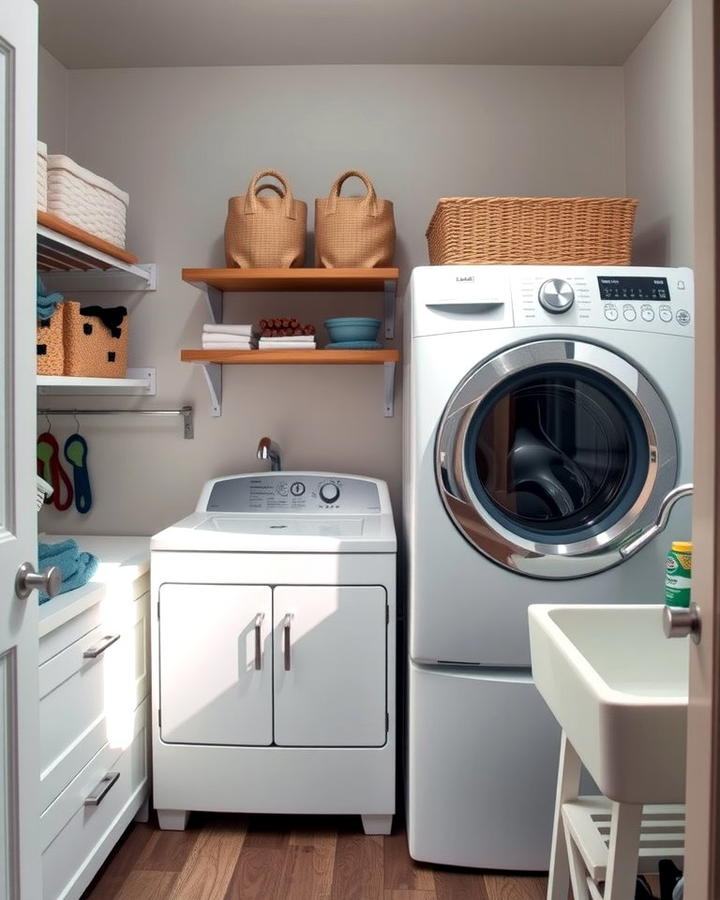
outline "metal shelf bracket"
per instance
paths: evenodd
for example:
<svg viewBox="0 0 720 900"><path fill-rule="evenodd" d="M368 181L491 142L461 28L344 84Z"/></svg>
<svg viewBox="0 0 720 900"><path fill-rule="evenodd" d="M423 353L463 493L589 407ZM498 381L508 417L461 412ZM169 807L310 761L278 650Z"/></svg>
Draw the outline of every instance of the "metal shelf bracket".
<svg viewBox="0 0 720 900"><path fill-rule="evenodd" d="M385 327L385 335L386 339L390 339L394 338L395 330L396 304L396 300L397 282L393 280L385 280L384 285L384 305Z"/></svg>
<svg viewBox="0 0 720 900"><path fill-rule="evenodd" d="M396 366L396 362L383 362L384 374L384 417L394 417L394 394Z"/></svg>
<svg viewBox="0 0 720 900"><path fill-rule="evenodd" d="M222 413L222 365L215 363L206 363L201 364L207 384L210 396L211 406L211 415L214 417L220 417Z"/></svg>

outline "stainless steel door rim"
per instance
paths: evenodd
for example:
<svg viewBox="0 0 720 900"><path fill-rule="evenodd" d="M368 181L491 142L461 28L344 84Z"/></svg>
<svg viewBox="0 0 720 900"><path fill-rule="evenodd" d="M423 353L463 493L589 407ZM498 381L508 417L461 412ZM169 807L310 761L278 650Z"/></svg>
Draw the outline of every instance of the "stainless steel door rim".
<svg viewBox="0 0 720 900"><path fill-rule="evenodd" d="M534 340L502 351L473 368L452 395L441 418L436 439L435 466L438 487L442 501L454 525L477 550L504 567L534 577L557 579L580 577L601 571L623 561L617 546L630 535L655 521L662 499L675 484L678 464L678 449L672 420L665 404L648 378L629 361L606 348L580 340ZM473 482L478 480L468 466L468 449L478 417L503 394L503 386L515 384L519 377L548 370L565 372L569 377L588 378L605 390L610 407L616 399L628 409L618 417L635 421L643 451L642 464L632 476L632 482L623 486L624 496L615 504L616 515L603 524L604 514L595 518L593 527L579 528L576 535L528 534L480 495Z"/></svg>

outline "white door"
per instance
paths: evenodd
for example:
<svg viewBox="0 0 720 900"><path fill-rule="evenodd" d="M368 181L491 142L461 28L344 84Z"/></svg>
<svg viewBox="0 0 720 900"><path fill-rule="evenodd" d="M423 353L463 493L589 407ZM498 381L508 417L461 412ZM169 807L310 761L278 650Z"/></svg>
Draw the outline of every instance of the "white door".
<svg viewBox="0 0 720 900"><path fill-rule="evenodd" d="M15 573L24 561L37 561L37 521L34 507L35 377L34 331L35 269L37 62L37 6L30 0L4 0L0 6L0 570L2 574L2 596L0 600L0 846L0 897L34 900L41 895L39 876L37 731L38 703L37 594L33 591L25 601L18 598L14 590Z"/></svg>
<svg viewBox="0 0 720 900"><path fill-rule="evenodd" d="M696 294L695 385L695 435L693 521L693 599L699 608L702 628L700 644L690 643L690 693L688 718L685 868L685 900L705 900L720 897L720 646L720 473L718 469L718 448L720 444L720 408L719 311L720 211L715 203L720 176L720 145L717 140L720 105L718 70L720 63L720 32L718 28L718 4L712 0L693 0L694 204L694 261Z"/></svg>
<svg viewBox="0 0 720 900"><path fill-rule="evenodd" d="M386 740L386 642L387 610L385 589L375 586L281 586L274 589L275 743L282 746L382 746Z"/></svg>
<svg viewBox="0 0 720 900"><path fill-rule="evenodd" d="M272 662L271 641L272 591L266 586L187 584L162 584L159 594L159 650L161 733L162 740L169 743L240 745L270 745L272 741Z"/></svg>

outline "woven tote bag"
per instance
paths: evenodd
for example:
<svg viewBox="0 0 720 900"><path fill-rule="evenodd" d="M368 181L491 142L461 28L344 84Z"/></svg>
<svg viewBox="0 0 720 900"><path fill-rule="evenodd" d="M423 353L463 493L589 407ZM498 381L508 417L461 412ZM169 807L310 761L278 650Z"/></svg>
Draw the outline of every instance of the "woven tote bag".
<svg viewBox="0 0 720 900"><path fill-rule="evenodd" d="M305 203L295 199L285 177L279 172L272 170L263 170L254 175L244 196L231 197L228 202L228 212L225 227L225 249L227 266L245 268L286 268L303 266L305 254L307 207ZM281 189L272 183L258 184L263 177L273 177L281 184ZM266 188L275 192L276 196L258 196Z"/></svg>
<svg viewBox="0 0 720 900"><path fill-rule="evenodd" d="M339 176L332 186L328 197L315 199L315 264L319 267L335 268L342 267L382 267L392 265L395 246L395 228L393 206L392 202L378 198L371 180L363 172L352 170ZM366 192L363 197L341 197L340 193L343 183L352 176L359 178L365 184Z"/></svg>

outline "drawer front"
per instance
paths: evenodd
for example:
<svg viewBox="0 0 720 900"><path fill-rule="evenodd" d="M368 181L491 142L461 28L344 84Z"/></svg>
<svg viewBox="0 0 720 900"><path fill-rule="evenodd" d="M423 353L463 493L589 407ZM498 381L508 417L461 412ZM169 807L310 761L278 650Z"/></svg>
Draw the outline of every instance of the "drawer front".
<svg viewBox="0 0 720 900"><path fill-rule="evenodd" d="M90 865L94 874L102 863L109 847L95 859L89 859L131 803L137 803L139 790L143 793L147 780L147 717L148 705L145 701L137 710L134 738L128 747L120 752L106 745L41 816L43 900L54 900L67 896L75 896L72 891L73 884ZM86 805L86 800L93 797L97 800L96 805Z"/></svg>
<svg viewBox="0 0 720 900"><path fill-rule="evenodd" d="M136 706L148 693L148 628L146 596L132 604L125 604L129 618L124 622L104 623L40 667L40 743L41 765L41 809L45 809L107 742L119 751L131 741ZM90 658L84 654L98 651L99 655ZM118 634L119 639L109 643Z"/></svg>
<svg viewBox="0 0 720 900"><path fill-rule="evenodd" d="M39 647L39 665L42 665L59 653L66 649L93 629L102 624L101 602L98 602L40 638Z"/></svg>

